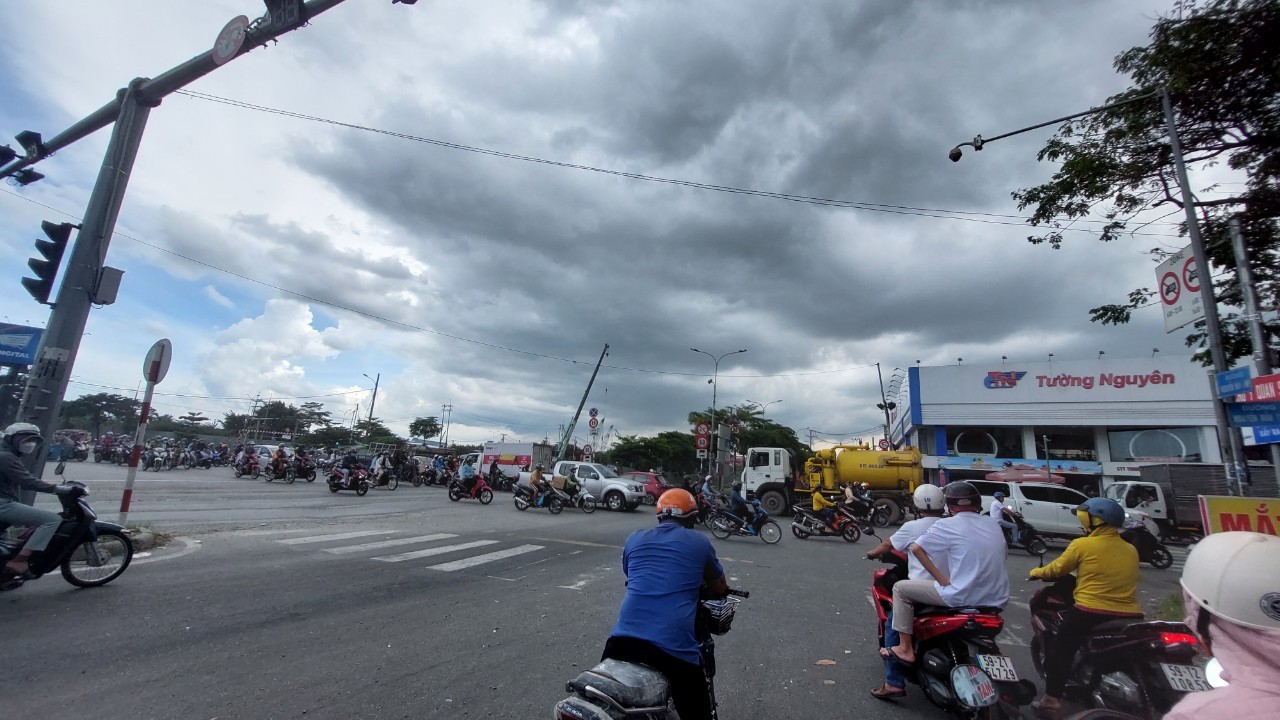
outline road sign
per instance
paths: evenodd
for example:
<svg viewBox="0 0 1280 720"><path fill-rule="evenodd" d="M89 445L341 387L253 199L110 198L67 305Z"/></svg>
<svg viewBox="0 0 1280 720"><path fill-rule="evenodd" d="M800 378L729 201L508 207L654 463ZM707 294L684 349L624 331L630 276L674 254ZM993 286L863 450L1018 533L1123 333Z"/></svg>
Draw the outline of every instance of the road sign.
<svg viewBox="0 0 1280 720"><path fill-rule="evenodd" d="M594 418L598 417L598 409L594 407L589 409L589 417Z"/></svg>
<svg viewBox="0 0 1280 720"><path fill-rule="evenodd" d="M1158 292L1161 299L1167 333L1172 332L1204 317L1203 304L1199 293L1200 282L1191 247L1188 246L1156 267Z"/></svg>
<svg viewBox="0 0 1280 720"><path fill-rule="evenodd" d="M143 379L151 383L160 383L166 375L169 368L172 355L172 344L167 338L156 342L148 352L143 365Z"/></svg>
<svg viewBox="0 0 1280 720"><path fill-rule="evenodd" d="M704 459L708 457L708 449L698 449L696 452L696 457L699 459Z"/></svg>
<svg viewBox="0 0 1280 720"><path fill-rule="evenodd" d="M1253 379L1252 384L1252 395L1254 400L1259 401L1272 401L1280 399L1280 374L1272 374Z"/></svg>
<svg viewBox="0 0 1280 720"><path fill-rule="evenodd" d="M705 435L700 435L695 437L695 447L701 451L708 449L710 443L709 436Z"/></svg>
<svg viewBox="0 0 1280 720"><path fill-rule="evenodd" d="M211 57L216 66L221 66L235 57L244 43L249 22L246 16L242 15L234 18L225 25L216 38Z"/></svg>
<svg viewBox="0 0 1280 720"><path fill-rule="evenodd" d="M1246 402L1226 404L1231 425L1237 427L1248 427L1280 425L1280 402Z"/></svg>
<svg viewBox="0 0 1280 720"><path fill-rule="evenodd" d="M0 366L6 365L19 366L32 365L35 361L35 356L44 329L11 324L0 323Z"/></svg>
<svg viewBox="0 0 1280 720"><path fill-rule="evenodd" d="M593 430L597 429L599 426L599 420L595 417L591 417L589 420L589 428Z"/></svg>
<svg viewBox="0 0 1280 720"><path fill-rule="evenodd" d="M592 446L588 444L583 446L583 453L589 455L593 452Z"/></svg>
<svg viewBox="0 0 1280 720"><path fill-rule="evenodd" d="M1242 428L1244 435L1244 445L1249 446L1262 445L1280 443L1280 426L1264 426Z"/></svg>
<svg viewBox="0 0 1280 720"><path fill-rule="evenodd" d="M1216 378L1219 396L1224 398L1252 391L1252 375L1249 367L1242 367L1216 374Z"/></svg>
<svg viewBox="0 0 1280 720"><path fill-rule="evenodd" d="M709 424L704 422L699 422L696 426L695 430L697 434L702 435L709 434L710 429Z"/></svg>
<svg viewBox="0 0 1280 720"><path fill-rule="evenodd" d="M886 439L881 439L878 444L881 450L887 450L889 447L889 441Z"/></svg>

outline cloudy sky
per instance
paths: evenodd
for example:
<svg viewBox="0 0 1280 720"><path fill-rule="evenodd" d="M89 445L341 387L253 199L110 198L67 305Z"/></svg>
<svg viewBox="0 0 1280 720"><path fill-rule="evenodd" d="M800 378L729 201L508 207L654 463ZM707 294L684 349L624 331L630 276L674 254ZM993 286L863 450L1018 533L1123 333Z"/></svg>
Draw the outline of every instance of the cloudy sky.
<svg viewBox="0 0 1280 720"><path fill-rule="evenodd" d="M152 111L108 261L126 271L118 303L92 312L68 394L135 391L146 349L159 337L172 338L176 359L156 401L162 413L247 411L251 398L320 398L337 417L368 411L370 376L382 375L375 413L395 429L452 403L451 440L542 439L569 421L605 342L611 349L589 399L617 434L687 429L686 413L711 405L713 361L689 348L732 354L720 364L717 404L769 403L768 416L821 440L865 434L879 422L877 362L886 380L908 365L1089 358L1188 353L1153 306L1122 328L1091 325L1086 310L1154 282L1151 248L1180 249L1175 226L1157 222L1138 236L1102 245L1080 221L1060 251L1031 245L1010 191L1045 181L1055 168L1034 159L1051 128L1003 140L953 165L946 151L977 133L991 136L1085 109L1128 85L1110 66L1116 53L1145 42L1153 18L1170 10L1171 0L1028 2L1024 0L699 0L424 0L411 7L380 0L350 0L273 44L236 59ZM13 0L0 20L0 136L31 128L50 137L104 104L133 77L157 75L210 47L228 18L263 13L254 0L152 1ZM43 325L48 315L18 284L42 220L73 221L83 213L110 131L104 130L38 165L48 179L24 188L0 186L0 317L7 322ZM792 199L717 190L706 185L785 195Z"/></svg>

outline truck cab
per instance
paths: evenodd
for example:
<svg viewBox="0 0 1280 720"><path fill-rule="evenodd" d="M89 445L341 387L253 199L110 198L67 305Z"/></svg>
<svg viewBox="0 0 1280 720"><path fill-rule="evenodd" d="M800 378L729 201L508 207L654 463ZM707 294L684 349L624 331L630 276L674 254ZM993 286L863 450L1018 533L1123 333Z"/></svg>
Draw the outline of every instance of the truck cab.
<svg viewBox="0 0 1280 720"><path fill-rule="evenodd" d="M786 448L750 448L747 453L745 467L741 475L744 490L748 498L759 499L766 512L773 515L781 515L789 506L789 491L794 479L795 472L791 454Z"/></svg>
<svg viewBox="0 0 1280 720"><path fill-rule="evenodd" d="M1158 484L1138 481L1124 481L1111 484L1104 491L1103 496L1118 502L1128 511L1133 511L1147 515L1163 530L1170 525L1169 508L1162 488Z"/></svg>

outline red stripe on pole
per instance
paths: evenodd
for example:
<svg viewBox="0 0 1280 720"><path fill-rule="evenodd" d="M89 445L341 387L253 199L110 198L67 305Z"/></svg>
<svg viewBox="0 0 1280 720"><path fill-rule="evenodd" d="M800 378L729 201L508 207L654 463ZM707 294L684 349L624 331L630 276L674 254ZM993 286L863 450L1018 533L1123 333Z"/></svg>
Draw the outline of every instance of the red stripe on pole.
<svg viewBox="0 0 1280 720"><path fill-rule="evenodd" d="M120 512L128 512L130 506L132 494L132 489L126 489L122 496Z"/></svg>
<svg viewBox="0 0 1280 720"><path fill-rule="evenodd" d="M159 358L151 363L145 379L151 382L157 382L160 372L160 367L161 363Z"/></svg>
<svg viewBox="0 0 1280 720"><path fill-rule="evenodd" d="M144 402L141 407L140 416L139 421L140 425L145 425L149 417L150 411L151 411L150 402Z"/></svg>
<svg viewBox="0 0 1280 720"><path fill-rule="evenodd" d="M139 444L135 444L132 449L128 466L132 468L138 467L140 456L143 451L143 446Z"/></svg>

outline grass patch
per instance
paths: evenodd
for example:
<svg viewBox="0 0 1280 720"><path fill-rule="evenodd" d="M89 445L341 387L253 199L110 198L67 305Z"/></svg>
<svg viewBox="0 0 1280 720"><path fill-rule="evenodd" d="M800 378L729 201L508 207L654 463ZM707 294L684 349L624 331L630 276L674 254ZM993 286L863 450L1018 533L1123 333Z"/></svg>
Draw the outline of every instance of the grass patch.
<svg viewBox="0 0 1280 720"><path fill-rule="evenodd" d="M136 535L142 533L149 533L153 535L157 547L165 545L172 541L175 536L173 533L169 533L144 526L130 526L127 530L132 535Z"/></svg>
<svg viewBox="0 0 1280 720"><path fill-rule="evenodd" d="M1168 621L1183 621L1186 615L1183 593L1179 591L1168 596L1161 600L1154 602L1151 614L1156 619Z"/></svg>

